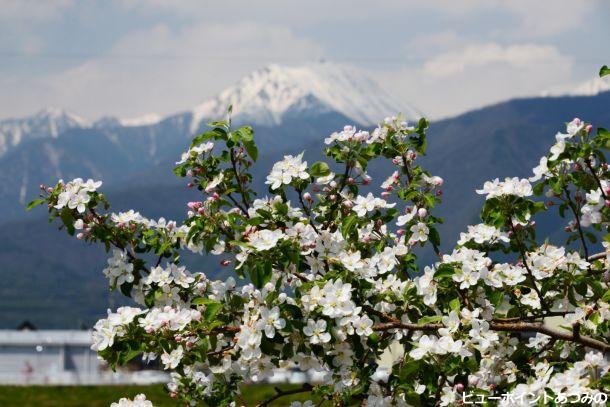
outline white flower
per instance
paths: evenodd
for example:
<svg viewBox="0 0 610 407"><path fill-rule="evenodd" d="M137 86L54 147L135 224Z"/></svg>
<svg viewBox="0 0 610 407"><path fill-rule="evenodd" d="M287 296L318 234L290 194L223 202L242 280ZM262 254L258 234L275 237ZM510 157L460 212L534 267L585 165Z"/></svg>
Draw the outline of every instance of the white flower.
<svg viewBox="0 0 610 407"><path fill-rule="evenodd" d="M209 182L208 183L205 188L205 192L209 193L213 191L224 179L224 174L222 171Z"/></svg>
<svg viewBox="0 0 610 407"><path fill-rule="evenodd" d="M278 241L284 237L284 235L281 230L277 229L272 231L273 230L262 229L264 230L257 231L253 233L249 236L249 241L251 246L258 251L268 250L276 246Z"/></svg>
<svg viewBox="0 0 610 407"><path fill-rule="evenodd" d="M424 274L420 276L415 278L414 282L416 286L418 295L423 296L423 301L425 305L431 306L435 304L437 299L437 292L436 283L434 280L435 269L427 266L424 269Z"/></svg>
<svg viewBox="0 0 610 407"><path fill-rule="evenodd" d="M460 234L460 238L457 243L459 245L463 245L471 240L478 244L490 243L494 243L498 241L509 242L508 235L495 227L482 223L473 226L469 224L467 233L461 232Z"/></svg>
<svg viewBox="0 0 610 407"><path fill-rule="evenodd" d="M569 122L566 127L566 130L569 136L572 137L581 131L584 127L585 123L579 119L577 118L576 118Z"/></svg>
<svg viewBox="0 0 610 407"><path fill-rule="evenodd" d="M365 216L367 212L370 212L376 209L391 208L395 206L395 203L389 204L384 200L380 198L376 198L372 193L368 193L366 197L361 196L357 196L355 203L352 209L357 215L361 217Z"/></svg>
<svg viewBox="0 0 610 407"><path fill-rule="evenodd" d="M397 226L402 226L409 222L417 215L418 209L415 205L413 207L405 209L405 214L398 217L397 220Z"/></svg>
<svg viewBox="0 0 610 407"><path fill-rule="evenodd" d="M557 133L555 137L556 137L556 143L552 146L550 150L551 154L550 160L553 161L558 159L559 155L560 155L564 152L566 144L565 139L570 137L571 136L565 134L559 133Z"/></svg>
<svg viewBox="0 0 610 407"><path fill-rule="evenodd" d="M153 403L151 401L147 400L145 394L137 394L133 400L126 398L122 398L117 402L113 402L109 407L153 407Z"/></svg>
<svg viewBox="0 0 610 407"><path fill-rule="evenodd" d="M540 299L537 294L534 290L531 290L530 292L521 296L520 300L522 304L530 306L535 309L539 309L541 306Z"/></svg>
<svg viewBox="0 0 610 407"><path fill-rule="evenodd" d="M367 316L363 315L355 320L353 324L357 335L362 336L367 336L367 337L373 333L372 327L374 321Z"/></svg>
<svg viewBox="0 0 610 407"><path fill-rule="evenodd" d="M410 240L413 241L417 242L418 241L425 242L428 238L429 229L425 223L420 222L416 224L411 226L410 230L412 233Z"/></svg>
<svg viewBox="0 0 610 407"><path fill-rule="evenodd" d="M124 306L126 307L121 307L117 309L116 313L109 313L108 318L109 323L114 326L121 326L126 325L132 322L136 316L141 314L143 311L139 308Z"/></svg>
<svg viewBox="0 0 610 407"><path fill-rule="evenodd" d="M284 156L284 160L279 162L275 163L265 183L271 185L270 188L273 190L278 189L283 184L288 185L295 179L308 179L309 175L306 170L307 168L307 162L302 162L303 153L302 153L295 157L291 155Z"/></svg>
<svg viewBox="0 0 610 407"><path fill-rule="evenodd" d="M442 321L444 328L439 329L439 334L445 336L449 335L456 332L460 325L460 320L459 316L456 311L451 311L448 316L443 316Z"/></svg>
<svg viewBox="0 0 610 407"><path fill-rule="evenodd" d="M276 306L270 310L266 308L263 308L260 313L260 317L257 328L263 330L268 338L273 338L275 335L275 329L283 329L285 326L285 320L280 317L280 313L279 308Z"/></svg>
<svg viewBox="0 0 610 407"><path fill-rule="evenodd" d="M412 358L416 360L420 360L435 349L437 341L437 338L434 336L422 335L419 340L417 346L408 353Z"/></svg>
<svg viewBox="0 0 610 407"><path fill-rule="evenodd" d="M179 364L182 359L183 355L183 349L180 344L177 348L170 353L164 352L161 356L161 360L164 365L164 369L175 369Z"/></svg>
<svg viewBox="0 0 610 407"><path fill-rule="evenodd" d="M312 344L325 343L329 342L331 338L330 333L326 332L327 325L326 321L322 319L315 321L311 319L307 321L307 325L303 328L303 332L306 336L310 337L310 341Z"/></svg>
<svg viewBox="0 0 610 407"><path fill-rule="evenodd" d="M107 260L108 266L103 271L104 275L109 278L111 286L120 286L125 283L129 283L134 281L133 270L133 264L129 262L126 252L114 248L113 253L113 257Z"/></svg>
<svg viewBox="0 0 610 407"><path fill-rule="evenodd" d="M529 182L534 182L539 180L544 177L547 177L551 175L547 166L547 164L548 160L546 156L542 156L540 160L539 165L533 168L533 170L534 176L529 178Z"/></svg>
<svg viewBox="0 0 610 407"><path fill-rule="evenodd" d="M530 182L526 179L520 179L515 177L513 178L507 178L502 182L497 178L492 181L485 182L483 188L475 191L479 194L486 195L486 199L489 199L506 195L512 195L520 197L524 197L531 196L533 192Z"/></svg>
<svg viewBox="0 0 610 407"><path fill-rule="evenodd" d="M361 255L359 251L352 252L342 252L339 257L339 259L344 267L350 271L355 271L363 267L364 263L361 260Z"/></svg>

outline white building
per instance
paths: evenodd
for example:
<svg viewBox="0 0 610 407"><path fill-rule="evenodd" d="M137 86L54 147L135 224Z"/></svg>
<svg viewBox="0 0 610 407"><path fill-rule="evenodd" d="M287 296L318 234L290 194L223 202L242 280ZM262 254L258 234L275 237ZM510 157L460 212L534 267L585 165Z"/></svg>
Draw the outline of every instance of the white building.
<svg viewBox="0 0 610 407"><path fill-rule="evenodd" d="M116 384L137 383L142 384L163 382L167 380L167 376L164 372L150 371L128 372L112 372L103 362L99 360L95 352L90 349L91 343L91 332L74 330L0 330L0 384L63 384L67 385L86 384Z"/></svg>

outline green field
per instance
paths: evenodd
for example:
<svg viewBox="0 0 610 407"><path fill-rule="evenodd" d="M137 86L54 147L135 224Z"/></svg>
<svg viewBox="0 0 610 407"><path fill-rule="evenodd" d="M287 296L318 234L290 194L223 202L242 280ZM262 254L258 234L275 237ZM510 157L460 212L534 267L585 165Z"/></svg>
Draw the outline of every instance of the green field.
<svg viewBox="0 0 610 407"><path fill-rule="evenodd" d="M113 402L122 397L132 397L140 393L145 393L155 406L177 406L176 402L169 398L161 385L157 386L0 386L0 406L5 407L9 406L34 407L107 407ZM246 386L242 392L242 398L247 406L254 406L275 393L273 386L267 385L263 386ZM270 405L275 406L287 406L291 401L308 399L304 393L299 395L283 397ZM281 390L287 390L300 386L286 385L280 385Z"/></svg>

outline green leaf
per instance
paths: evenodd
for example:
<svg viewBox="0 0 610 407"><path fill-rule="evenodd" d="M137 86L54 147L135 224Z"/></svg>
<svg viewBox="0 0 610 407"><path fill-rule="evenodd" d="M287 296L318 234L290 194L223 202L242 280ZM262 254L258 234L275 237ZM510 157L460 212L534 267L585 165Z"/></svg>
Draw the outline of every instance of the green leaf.
<svg viewBox="0 0 610 407"><path fill-rule="evenodd" d="M252 282L257 288L261 288L268 282L269 282L272 276L272 266L270 261L263 262L265 263L258 262L254 268L250 271L250 275Z"/></svg>
<svg viewBox="0 0 610 407"><path fill-rule="evenodd" d="M258 150L254 141L242 141L244 148L253 161L256 162L258 158Z"/></svg>
<svg viewBox="0 0 610 407"><path fill-rule="evenodd" d="M194 305L207 305L211 303L216 303L217 301L211 299L206 297L199 297L194 299L190 302Z"/></svg>
<svg viewBox="0 0 610 407"><path fill-rule="evenodd" d="M25 210L28 211L29 211L33 208L40 205L46 201L43 199L38 199L30 202L27 206Z"/></svg>
<svg viewBox="0 0 610 407"><path fill-rule="evenodd" d="M226 131L221 128L215 128L205 132L193 138L190 147L192 148L199 145L205 141L213 139L216 140L222 139L225 140L226 138Z"/></svg>
<svg viewBox="0 0 610 407"><path fill-rule="evenodd" d="M309 172L311 176L316 177L320 177L329 175L331 171L327 163L323 162L315 162L310 168Z"/></svg>
<svg viewBox="0 0 610 407"><path fill-rule="evenodd" d="M418 324L423 324L440 322L442 319L442 315L434 315L432 316L427 316L422 318L417 321Z"/></svg>
<svg viewBox="0 0 610 407"><path fill-rule="evenodd" d="M605 75L610 75L610 69L607 65L603 65L605 66L602 66L599 72L599 76L602 77L607 76Z"/></svg>
<svg viewBox="0 0 610 407"><path fill-rule="evenodd" d="M357 215L351 215L343 219L341 229L342 234L344 238L347 238L351 233L357 225L358 217Z"/></svg>
<svg viewBox="0 0 610 407"><path fill-rule="evenodd" d="M438 246L440 245L440 237L439 233L436 228L430 228L429 231L429 237L430 241L433 245Z"/></svg>
<svg viewBox="0 0 610 407"><path fill-rule="evenodd" d="M204 320L207 322L211 322L216 316L221 309L222 308L222 304L218 302L211 302L206 305L206 308L204 314Z"/></svg>

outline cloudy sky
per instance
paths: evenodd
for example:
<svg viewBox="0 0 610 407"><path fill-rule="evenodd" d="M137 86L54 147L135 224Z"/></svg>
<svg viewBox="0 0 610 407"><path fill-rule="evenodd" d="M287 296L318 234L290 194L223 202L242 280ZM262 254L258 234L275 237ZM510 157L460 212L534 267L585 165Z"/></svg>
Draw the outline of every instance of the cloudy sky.
<svg viewBox="0 0 610 407"><path fill-rule="evenodd" d="M537 95L546 90L569 89L594 77L601 65L610 63L610 2L602 0L504 1L500 0L420 1L377 0L240 1L170 0L0 0L0 87L4 97L0 98L0 117L25 116L47 106L64 107L92 120L107 115L130 117L152 112L166 114L188 109L213 95L251 71L271 63L297 65L322 59L356 66L367 72L386 89L433 118L449 116L477 107L518 96Z"/></svg>

